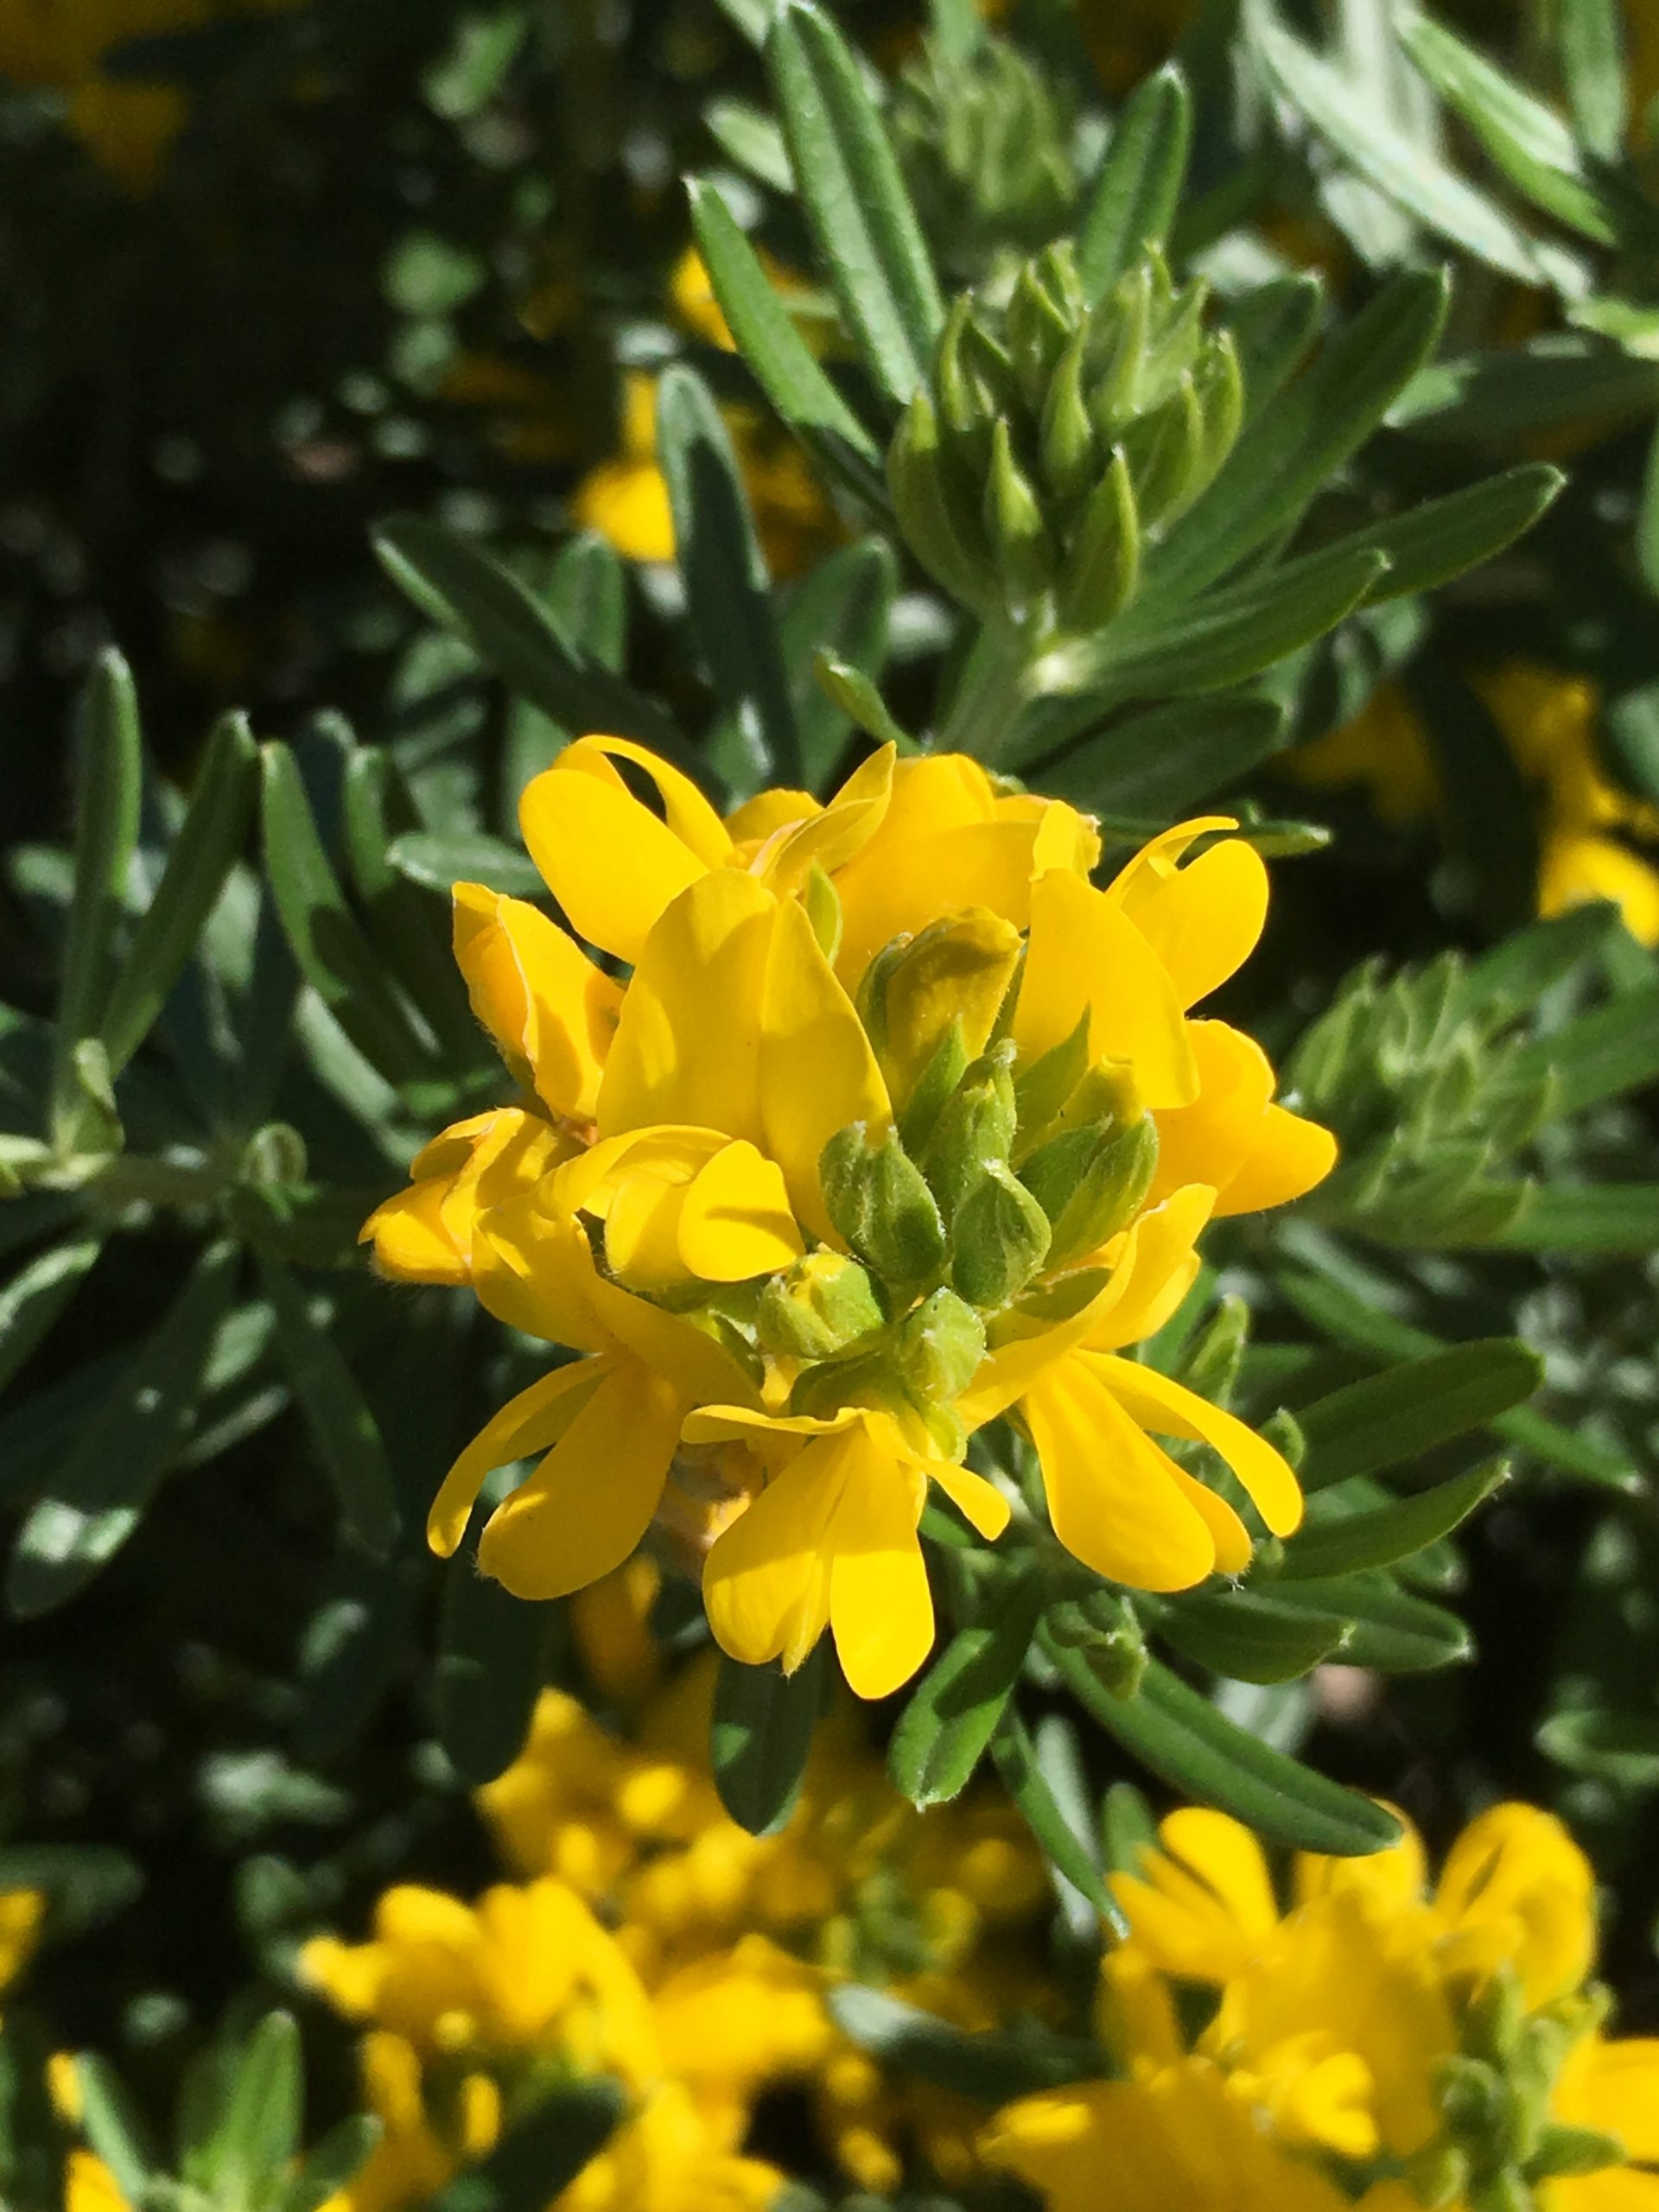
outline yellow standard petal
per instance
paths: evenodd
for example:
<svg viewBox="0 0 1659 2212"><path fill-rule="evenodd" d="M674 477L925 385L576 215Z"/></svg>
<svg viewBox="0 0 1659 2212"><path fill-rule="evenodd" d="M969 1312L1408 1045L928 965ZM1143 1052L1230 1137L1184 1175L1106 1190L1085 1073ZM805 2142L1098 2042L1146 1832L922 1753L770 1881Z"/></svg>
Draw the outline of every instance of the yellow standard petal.
<svg viewBox="0 0 1659 2212"><path fill-rule="evenodd" d="M474 884L457 882L453 890L454 950L474 1013L500 1046L510 1065L524 1076L553 1114L579 1121L591 1120L595 1109L599 1084L621 1007L621 988L584 956L569 936L535 907Z"/></svg>
<svg viewBox="0 0 1659 2212"><path fill-rule="evenodd" d="M1168 974L1140 930L1108 896L1068 871L1051 870L1031 887L1031 932L1013 1032L1023 1063L1029 1065L1071 1037L1086 1012L1089 1017L1089 1058L1122 1062L1131 1071L1140 1098L1153 1109L1187 1105L1198 1095L1198 1077L1178 995Z"/></svg>
<svg viewBox="0 0 1659 2212"><path fill-rule="evenodd" d="M528 851L580 936L629 963L637 962L651 928L674 897L707 873L709 864L667 823L658 818L626 789L601 752L596 758L604 772L593 773L582 761L554 766L532 779L520 798L520 826Z"/></svg>
<svg viewBox="0 0 1659 2212"><path fill-rule="evenodd" d="M1122 904L1171 978L1182 1008L1190 1007L1233 975L1255 950L1266 921L1269 885L1265 863L1254 848L1237 839L1227 839L1158 881L1142 876Z"/></svg>

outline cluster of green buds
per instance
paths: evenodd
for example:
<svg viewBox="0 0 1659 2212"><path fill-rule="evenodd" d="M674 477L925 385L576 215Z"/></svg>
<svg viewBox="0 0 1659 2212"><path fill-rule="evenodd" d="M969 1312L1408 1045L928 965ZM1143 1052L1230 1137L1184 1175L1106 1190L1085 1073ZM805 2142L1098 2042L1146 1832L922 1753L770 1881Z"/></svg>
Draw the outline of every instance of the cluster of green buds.
<svg viewBox="0 0 1659 2212"><path fill-rule="evenodd" d="M772 1356L801 1363L791 1400L795 1413L822 1414L851 1402L912 1410L947 1455L959 1453L964 1435L954 1406L1012 1313L1055 1319L1054 1300L1082 1301L1100 1286L1098 1271L1082 1264L1141 1211L1156 1170L1156 1128L1120 1076L1105 1065L1090 1068L1084 1028L1016 1077L1014 1044L1001 1032L1010 1015L1021 940L1011 925L980 912L897 939L874 959L860 988L859 1007L895 1104L897 1124L880 1130L855 1122L830 1139L818 1170L825 1205L848 1253L814 1250L769 1280L759 1294L756 1339Z"/></svg>
<svg viewBox="0 0 1659 2212"><path fill-rule="evenodd" d="M1464 2011L1459 2054L1442 2061L1436 2075L1435 2098L1442 2126L1434 2141L1409 2163L1408 2183L1427 2212L1465 2205L1470 2212L1536 2212L1546 2183L1624 2164L1626 2149L1617 2136L1553 2120L1549 2110L1563 2064L1573 2048L1595 2031L1608 2008L1605 1993L1593 1988L1535 2012L1526 2011L1515 1968L1506 1964L1483 1986Z"/></svg>
<svg viewBox="0 0 1659 2212"><path fill-rule="evenodd" d="M1069 243L1059 242L1003 280L958 297L944 329L931 382L913 397L889 448L888 477L898 521L918 557L938 582L987 620L1020 629L1035 649L1063 638L1090 635L1114 620L1136 593L1142 555L1211 481L1231 450L1242 423L1244 392L1230 334L1206 327L1204 283L1175 285L1160 254L1149 252L1098 302L1089 299Z"/></svg>
<svg viewBox="0 0 1659 2212"><path fill-rule="evenodd" d="M888 118L891 135L926 236L936 242L949 275L964 283L976 281L1005 257L1027 253L1065 228L1079 188L1071 151L1071 127L1056 85L1046 79L1014 45L987 35L965 53L932 37L899 79Z"/></svg>
<svg viewBox="0 0 1659 2212"><path fill-rule="evenodd" d="M1500 1171L1550 1116L1558 1084L1548 1058L1525 1033L1511 1033L1515 1010L1509 999L1484 991L1478 972L1453 952L1386 979L1375 962L1359 969L1302 1041L1287 1074L1306 1111L1335 1130L1343 1147L1338 1168L1311 1201L1310 1214L1387 1241L1440 1247L1483 1242L1508 1228L1529 1200L1531 1184Z"/></svg>

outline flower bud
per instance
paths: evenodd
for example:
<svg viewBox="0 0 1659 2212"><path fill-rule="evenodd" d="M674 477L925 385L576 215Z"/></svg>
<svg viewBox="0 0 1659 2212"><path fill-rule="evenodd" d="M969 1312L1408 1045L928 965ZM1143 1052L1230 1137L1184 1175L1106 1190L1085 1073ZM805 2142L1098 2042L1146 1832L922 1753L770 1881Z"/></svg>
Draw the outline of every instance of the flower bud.
<svg viewBox="0 0 1659 2212"><path fill-rule="evenodd" d="M827 1250L818 1250L803 1256L785 1271L772 1277L761 1294L756 1316L757 1335L764 1349L777 1355L813 1361L831 1359L885 1325L885 1317L868 1271L855 1261Z"/></svg>
<svg viewBox="0 0 1659 2212"><path fill-rule="evenodd" d="M957 1207L953 1218L951 1275L956 1289L972 1305L989 1311L1004 1306L1021 1290L1043 1263L1051 1240L1048 1220L1035 1200L1001 1160L990 1159Z"/></svg>
<svg viewBox="0 0 1659 2212"><path fill-rule="evenodd" d="M873 1138L861 1121L838 1131L825 1146L819 1162L820 1183L830 1218L851 1249L882 1280L893 1282L915 1281L933 1273L944 1255L944 1224L926 1183L891 1128Z"/></svg>
<svg viewBox="0 0 1659 2212"><path fill-rule="evenodd" d="M951 1290L941 1287L907 1315L896 1335L897 1357L909 1389L923 1405L954 1401L969 1386L986 1352L985 1328L977 1313Z"/></svg>
<svg viewBox="0 0 1659 2212"><path fill-rule="evenodd" d="M1006 997L1020 953L1020 934L1013 925L983 908L972 908L887 946L874 960L860 992L861 1007L892 1097L900 1105L907 1100L954 1024L958 1027L965 1063L982 1052Z"/></svg>
<svg viewBox="0 0 1659 2212"><path fill-rule="evenodd" d="M938 1116L924 1160L925 1173L947 1221L952 1220L960 1205L992 1162L1007 1165L1016 1123L1014 1086L1009 1068L1010 1048L1005 1045L966 1071Z"/></svg>
<svg viewBox="0 0 1659 2212"><path fill-rule="evenodd" d="M1465 2153L1453 2145L1439 2142L1419 2152L1407 2162L1407 2183L1427 2212L1446 2212L1465 2199L1469 2183L1469 2162Z"/></svg>
<svg viewBox="0 0 1659 2212"><path fill-rule="evenodd" d="M1036 492L1014 458L1007 419L999 417L994 429L991 461L984 492L983 522L998 569L1010 596L1019 601L1036 595L1050 580L1053 566L1052 549Z"/></svg>
<svg viewBox="0 0 1659 2212"><path fill-rule="evenodd" d="M1056 618L1059 629L1086 632L1108 624L1133 599L1139 580L1141 537L1140 514L1128 465L1122 449L1116 448L1106 471L1090 494L1072 540L1057 601Z"/></svg>
<svg viewBox="0 0 1659 2212"><path fill-rule="evenodd" d="M1027 1162L1021 1176L1054 1224L1048 1262L1058 1267L1096 1250L1135 1217L1143 1204L1156 1171L1159 1145L1152 1117L1143 1115L1125 1129L1109 1122L1054 1140ZM1063 1182L1045 1166L1062 1148L1071 1147L1079 1136L1089 1140L1069 1181Z"/></svg>
<svg viewBox="0 0 1659 2212"><path fill-rule="evenodd" d="M1064 1601L1048 1615L1048 1631L1056 1642L1077 1649L1100 1686L1115 1699L1127 1700L1138 1694L1149 1662L1142 1625L1132 1607L1104 1588L1080 1599Z"/></svg>

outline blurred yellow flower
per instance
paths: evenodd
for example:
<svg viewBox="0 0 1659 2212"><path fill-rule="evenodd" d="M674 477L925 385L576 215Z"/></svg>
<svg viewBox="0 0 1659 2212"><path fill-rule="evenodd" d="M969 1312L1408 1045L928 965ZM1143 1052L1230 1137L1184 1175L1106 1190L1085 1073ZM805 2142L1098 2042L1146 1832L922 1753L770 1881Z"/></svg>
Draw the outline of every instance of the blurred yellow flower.
<svg viewBox="0 0 1659 2212"><path fill-rule="evenodd" d="M0 1891L0 1992L15 1981L27 1965L35 1948L45 1916L45 1897L33 1889Z"/></svg>

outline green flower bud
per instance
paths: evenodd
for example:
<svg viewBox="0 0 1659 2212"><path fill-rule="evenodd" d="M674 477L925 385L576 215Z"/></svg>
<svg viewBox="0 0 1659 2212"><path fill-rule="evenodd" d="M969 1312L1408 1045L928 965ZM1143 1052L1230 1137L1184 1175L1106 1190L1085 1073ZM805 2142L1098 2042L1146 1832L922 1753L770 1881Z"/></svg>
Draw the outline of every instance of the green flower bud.
<svg viewBox="0 0 1659 2212"><path fill-rule="evenodd" d="M944 1228L938 1209L921 1174L890 1128L872 1140L867 1125L861 1121L837 1132L824 1147L819 1163L820 1183L830 1218L848 1245L886 1282L915 1281L931 1274L943 1260L945 1249Z"/></svg>
<svg viewBox="0 0 1659 2212"><path fill-rule="evenodd" d="M983 514L985 529L1001 576L1011 596L1027 599L1043 588L1052 571L1052 553L1040 505L1032 485L1014 460L1007 421L999 416L994 429L991 462L986 482Z"/></svg>
<svg viewBox="0 0 1659 2212"><path fill-rule="evenodd" d="M1488 2063L1459 2054L1442 2058L1434 2068L1433 2087L1435 2101L1448 2127L1463 2138L1489 2142L1495 2129L1502 2123L1508 2098L1507 2087L1500 2073Z"/></svg>
<svg viewBox="0 0 1659 2212"><path fill-rule="evenodd" d="M825 1249L808 1254L766 1283L756 1313L756 1332L762 1347L776 1355L814 1361L832 1359L884 1325L885 1316L868 1274L857 1262Z"/></svg>
<svg viewBox="0 0 1659 2212"><path fill-rule="evenodd" d="M901 420L888 453L887 475L896 517L908 543L935 580L975 610L988 615L1001 610L1001 593L995 587L988 547L968 503L959 499L947 475L935 410L925 391L918 391Z"/></svg>
<svg viewBox="0 0 1659 2212"><path fill-rule="evenodd" d="M1015 1088L1019 1128L1027 1146L1050 1128L1088 1071L1090 1017L1085 1012L1069 1037L1048 1051L1017 1077Z"/></svg>
<svg viewBox="0 0 1659 2212"><path fill-rule="evenodd" d="M969 1194L992 1166L1006 1166L1016 1126L1014 1092L1008 1064L1013 1049L1006 1045L969 1068L938 1114L924 1160L925 1173L947 1220L952 1221Z"/></svg>
<svg viewBox="0 0 1659 2212"><path fill-rule="evenodd" d="M1522 2177L1511 2171L1504 2171L1478 2181L1468 2193L1469 2212L1536 2212L1536 2200Z"/></svg>
<svg viewBox="0 0 1659 2212"><path fill-rule="evenodd" d="M1041 424L1041 459L1043 474L1050 492L1062 500L1071 500L1086 493L1099 470L1100 451L1083 393L1086 331L1079 330L1069 345L1052 378L1044 406Z"/></svg>
<svg viewBox="0 0 1659 2212"><path fill-rule="evenodd" d="M1414 2196L1427 2212L1442 2212L1464 2200L1469 2185L1470 2164L1465 2153L1455 2146L1441 2143L1425 2149L1407 2162L1406 2178Z"/></svg>
<svg viewBox="0 0 1659 2212"><path fill-rule="evenodd" d="M1121 448L1116 448L1106 473L1090 494L1072 542L1057 603L1056 620L1060 630L1084 632L1104 626L1133 599L1139 580L1141 537L1140 514L1128 465Z"/></svg>
<svg viewBox="0 0 1659 2212"><path fill-rule="evenodd" d="M955 1400L968 1386L986 1354L985 1330L978 1314L950 1290L941 1287L907 1315L895 1335L896 1357L912 1392L923 1407Z"/></svg>
<svg viewBox="0 0 1659 2212"><path fill-rule="evenodd" d="M1040 1207L1003 1161L990 1159L957 1209L952 1224L951 1277L956 1288L970 1304L988 1310L1003 1306L1023 1288L1042 1265L1050 1241L1049 1224Z"/></svg>
<svg viewBox="0 0 1659 2212"><path fill-rule="evenodd" d="M1224 1407L1230 1402L1248 1340L1250 1317L1247 1301L1235 1296L1225 1297L1185 1359L1181 1379L1191 1390Z"/></svg>
<svg viewBox="0 0 1659 2212"><path fill-rule="evenodd" d="M1135 1217L1144 1203L1156 1170L1158 1150L1156 1129L1149 1116L1142 1116L1125 1129L1109 1122L1056 1139L1027 1163L1021 1177L1036 1195L1053 1224L1048 1264L1057 1268L1096 1251ZM1078 1135L1090 1139L1071 1176L1054 1189L1058 1178L1050 1169L1060 1148L1071 1145Z"/></svg>
<svg viewBox="0 0 1659 2212"><path fill-rule="evenodd" d="M1048 1613L1046 1625L1054 1640L1078 1649L1100 1686L1116 1699L1127 1700L1138 1694L1149 1662L1143 1628L1132 1606L1103 1588L1078 1599L1065 1600Z"/></svg>
<svg viewBox="0 0 1659 2212"><path fill-rule="evenodd" d="M1586 2175L1624 2163L1628 2153L1619 2136L1599 2130L1551 2122L1543 2126L1527 2168L1528 2178L1535 2182L1556 2177Z"/></svg>
<svg viewBox="0 0 1659 2212"><path fill-rule="evenodd" d="M1503 1961L1474 1994L1465 2013L1460 2040L1469 2054L1501 2067L1510 2064L1519 2048L1526 2024L1526 2008L1518 1976L1512 1963Z"/></svg>

